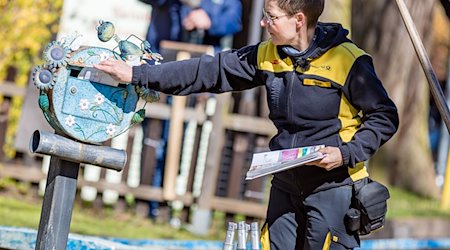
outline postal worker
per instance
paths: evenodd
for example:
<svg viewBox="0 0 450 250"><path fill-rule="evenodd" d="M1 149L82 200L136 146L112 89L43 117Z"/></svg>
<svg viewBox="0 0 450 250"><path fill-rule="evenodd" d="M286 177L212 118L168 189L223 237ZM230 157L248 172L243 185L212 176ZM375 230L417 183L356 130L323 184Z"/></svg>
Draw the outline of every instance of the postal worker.
<svg viewBox="0 0 450 250"><path fill-rule="evenodd" d="M270 112L269 117L277 129L277 134L271 138L269 148L275 150L323 144L327 147L319 150L327 156L311 165L295 168L274 174L266 220L262 230L263 249L284 250L352 249L359 246L358 232L350 232L345 227L344 218L351 204L353 183L369 177L365 163L397 130L399 121L396 107L376 75L371 57L347 38L348 32L340 24L317 22L324 8L324 0L265 0L261 24L270 34L269 40L235 50L224 51L212 56L207 55L189 60L164 63L160 65L144 65L131 67L122 61L114 60L105 61L95 67L109 73L122 82L142 86L168 94L181 95L204 92L219 93L244 90L261 86L265 86Z"/></svg>

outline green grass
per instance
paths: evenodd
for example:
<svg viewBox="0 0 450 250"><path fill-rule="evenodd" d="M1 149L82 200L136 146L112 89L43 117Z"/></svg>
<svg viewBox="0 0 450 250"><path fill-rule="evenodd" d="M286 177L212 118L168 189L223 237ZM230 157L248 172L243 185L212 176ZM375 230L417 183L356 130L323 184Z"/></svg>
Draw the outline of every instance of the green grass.
<svg viewBox="0 0 450 250"><path fill-rule="evenodd" d="M391 197L388 201L388 210L387 217L388 219L407 218L413 217L428 218L433 218L450 219L450 209L441 209L441 204L439 200L435 200L427 198L420 197L412 193L397 188L389 187Z"/></svg>
<svg viewBox="0 0 450 250"><path fill-rule="evenodd" d="M74 209L71 224L70 232L86 235L108 236L112 237L136 239L186 239L222 240L225 233L225 227L223 223L224 215L219 213L215 215L213 228L209 236L201 237L197 236L184 229L176 229L165 223L156 223L148 219L137 216L130 212L120 213L116 212L109 208L98 211L82 206L77 202ZM0 187L0 225L7 226L23 227L35 229L38 228L42 199L38 199L29 195L25 195L27 189L11 194L11 192L5 193ZM440 209L440 201L421 198L415 195L396 188L390 188L391 197L388 202L388 219L409 218L413 217L450 219L450 210L444 210Z"/></svg>
<svg viewBox="0 0 450 250"><path fill-rule="evenodd" d="M70 232L79 234L134 239L167 239L188 240L192 239L201 240L222 240L225 230L221 228L211 230L210 234L203 237L195 235L184 229L176 229L165 223L158 223L146 218L137 216L130 212L120 213L108 208L97 211L82 205L77 202L73 210ZM5 226L22 227L34 229L38 229L39 222L42 203L42 199L31 198L25 195L21 196L7 194L0 192L0 225Z"/></svg>

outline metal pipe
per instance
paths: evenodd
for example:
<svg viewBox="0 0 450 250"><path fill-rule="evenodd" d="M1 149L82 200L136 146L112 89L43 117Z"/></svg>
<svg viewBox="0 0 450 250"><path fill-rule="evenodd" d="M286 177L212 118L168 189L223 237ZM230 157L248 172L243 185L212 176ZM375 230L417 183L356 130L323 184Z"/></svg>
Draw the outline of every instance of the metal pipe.
<svg viewBox="0 0 450 250"><path fill-rule="evenodd" d="M396 0L403 21L405 25L412 42L417 55L425 74L429 84L432 95L437 105L437 107L446 126L448 131L450 132L450 112L448 107L446 104L445 97L441 88L439 82L430 62L423 44L413 22L410 14L403 0Z"/></svg>
<svg viewBox="0 0 450 250"><path fill-rule="evenodd" d="M233 222L228 222L228 226L226 234L226 236L223 247L223 250L233 250L234 248L234 239L235 231L237 228L237 224Z"/></svg>
<svg viewBox="0 0 450 250"><path fill-rule="evenodd" d="M250 226L251 226L250 233L251 231L251 250L260 250L260 243L259 226L258 222L252 222Z"/></svg>
<svg viewBox="0 0 450 250"><path fill-rule="evenodd" d="M449 146L450 138L448 130L447 132L444 126L440 126L440 132L438 150L437 167L436 171L437 175L437 180L436 182L439 187L442 187L444 183L444 177L446 170L446 165L449 153ZM448 72L449 72L446 83L446 97L447 105L450 105L450 64L448 67ZM449 63L450 61L450 55L449 57Z"/></svg>
<svg viewBox="0 0 450 250"><path fill-rule="evenodd" d="M243 221L239 222L238 223L238 230L237 228L238 235L237 246L237 250L246 250L246 246L247 242L248 231L250 228L250 226Z"/></svg>
<svg viewBox="0 0 450 250"><path fill-rule="evenodd" d="M249 34L248 32L247 44L255 44L261 41L261 37L262 29L260 25L260 21L262 18L262 11L264 7L264 0L252 0L252 5L250 17Z"/></svg>
<svg viewBox="0 0 450 250"><path fill-rule="evenodd" d="M30 141L30 151L34 153L39 153L58 157L65 160L73 162L90 164L118 171L120 171L124 168L127 158L126 151L104 146L91 145L78 142L72 140L56 134L38 130L36 130L33 135Z"/></svg>

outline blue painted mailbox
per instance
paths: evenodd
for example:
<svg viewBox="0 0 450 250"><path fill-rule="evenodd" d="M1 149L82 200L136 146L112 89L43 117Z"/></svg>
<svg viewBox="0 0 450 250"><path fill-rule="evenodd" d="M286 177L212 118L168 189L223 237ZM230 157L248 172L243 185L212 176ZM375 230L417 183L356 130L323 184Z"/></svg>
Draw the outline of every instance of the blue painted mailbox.
<svg viewBox="0 0 450 250"><path fill-rule="evenodd" d="M43 56L46 64L36 67L33 71L33 82L40 90L39 105L46 119L58 134L65 135L79 141L97 144L112 138L124 132L131 126L142 121L146 111L142 108L136 111L137 102L140 97L147 102L153 102L159 100L159 93L154 91L118 82L109 75L92 67L92 66L110 58L122 59L131 65L145 64L147 60L159 61L163 58L159 54L151 52L149 43L132 35L122 41L115 33L113 23L100 21L97 31L98 38L104 42L114 39L118 44L113 50L100 47L85 46L79 47L80 35L76 34L57 41L51 42L44 51ZM132 36L140 40L140 46L129 41Z"/></svg>
<svg viewBox="0 0 450 250"><path fill-rule="evenodd" d="M107 74L92 66L110 58L114 58L125 61L131 65L138 65L152 59L157 62L162 59L159 55L151 51L149 43L136 37L140 42L139 46L129 41L133 34L123 41L116 35L112 23L100 21L97 31L98 38L105 42L113 38L119 44L112 50L100 47L80 46L80 38L78 34L50 43L44 51L45 64L36 67L33 71L33 82L40 89L39 105L46 119L55 130L55 134L37 130L33 134L30 143L30 150L34 153L39 153L52 156L48 173L35 249L39 250L54 249L66 249L73 206L75 198L79 168L81 163L93 164L98 166L121 171L125 165L127 156L125 150L115 149L107 146L97 145L124 132L134 124L141 122L144 118L145 114L143 107L136 112L136 108L139 98L145 99L145 103L159 100L159 94L153 91L117 81Z"/></svg>

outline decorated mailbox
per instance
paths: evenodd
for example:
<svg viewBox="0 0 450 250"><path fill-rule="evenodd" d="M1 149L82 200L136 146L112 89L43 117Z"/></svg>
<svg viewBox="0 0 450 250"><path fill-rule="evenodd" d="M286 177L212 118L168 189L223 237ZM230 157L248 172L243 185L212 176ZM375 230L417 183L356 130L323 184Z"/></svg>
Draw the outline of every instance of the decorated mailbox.
<svg viewBox="0 0 450 250"><path fill-rule="evenodd" d="M56 132L83 142L98 144L125 132L132 124L141 123L145 115L144 107L136 111L136 107L139 98L145 99L145 103L157 101L160 93L126 83L119 83L109 75L92 67L92 66L110 58L114 58L126 61L129 65L137 65L150 60L158 62L162 59L160 55L151 51L149 43L132 35L123 41L116 35L113 23L100 21L97 31L98 38L104 42L114 39L117 43L116 47L111 50L106 48L87 46L80 46L80 35L76 34L48 44L43 53L45 64L37 67L33 70L33 82L40 89L39 105L46 119ZM129 40L133 37L140 42L139 46Z"/></svg>

